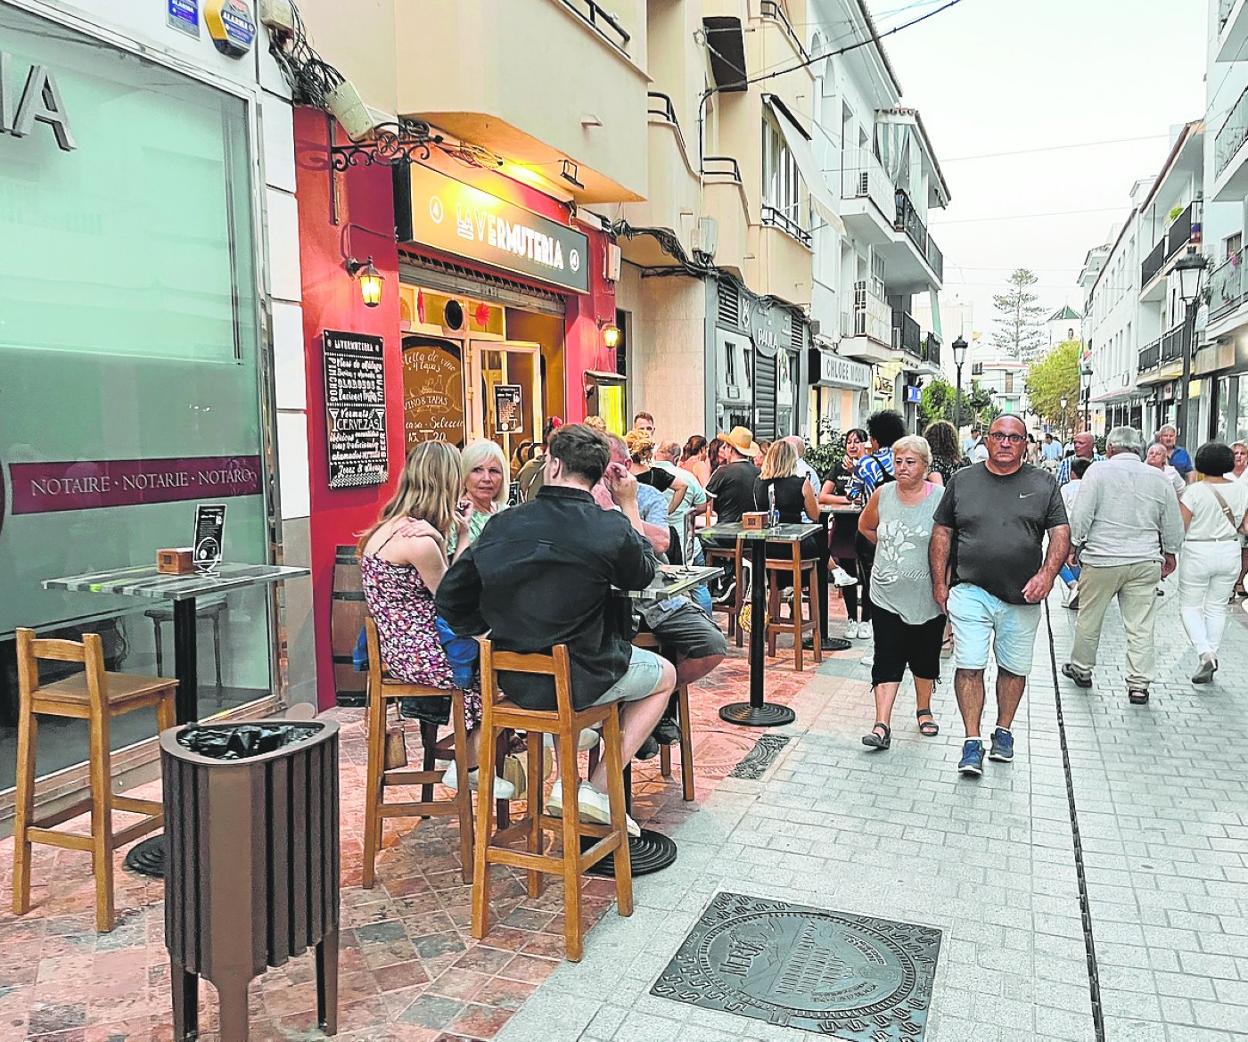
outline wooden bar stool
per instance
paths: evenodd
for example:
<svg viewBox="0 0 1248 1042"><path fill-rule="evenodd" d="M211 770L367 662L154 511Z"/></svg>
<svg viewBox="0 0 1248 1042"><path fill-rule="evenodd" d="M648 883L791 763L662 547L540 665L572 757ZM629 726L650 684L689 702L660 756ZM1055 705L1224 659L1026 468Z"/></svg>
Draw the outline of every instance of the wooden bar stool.
<svg viewBox="0 0 1248 1042"><path fill-rule="evenodd" d="M815 663L821 663L820 612L817 572L818 561L813 558L802 559L800 543L794 542L787 544L769 544L769 546L784 545L791 549L792 559L768 558L766 568L769 587L769 605L767 630L768 654L775 657L777 633L791 632L794 638L794 657L796 671L803 671L802 637L808 632L814 634L812 643ZM788 578L794 591L790 618L784 621L779 618L781 578ZM808 592L809 616L804 619L801 607L803 584Z"/></svg>
<svg viewBox="0 0 1248 1042"><path fill-rule="evenodd" d="M739 624L740 611L745 602L743 585L744 569L744 539L738 538L733 548L705 546L703 551L705 563L709 567L718 567L724 565L731 565L734 579L734 593L729 601L721 605L713 605L713 611L725 611L727 615L727 635L735 638L737 647L742 647L744 642L744 632Z"/></svg>
<svg viewBox="0 0 1248 1042"><path fill-rule="evenodd" d="M682 782L682 795L685 802L695 800L694 765L691 735L691 722L688 689L687 684L676 687L680 739ZM660 641L653 633L645 632L636 634L632 642L634 646L660 653ZM660 745L660 768L662 777L670 778L672 774L671 765L671 753L669 745L664 744Z"/></svg>
<svg viewBox="0 0 1248 1042"><path fill-rule="evenodd" d="M362 887L370 890L375 884L375 861L381 842L384 819L396 817L457 816L459 820L461 871L465 884L472 879L473 828L463 691L410 684L388 678L385 673L375 621L367 616L365 625L369 664L367 698L367 742L364 849ZM422 729L425 743L425 770L385 769L385 736L388 704L400 698L450 698L458 788L450 799L432 800L432 785L441 781L444 772L432 769L432 747L427 730ZM424 787L420 801L386 802L386 788L417 785Z"/></svg>
<svg viewBox="0 0 1248 1042"><path fill-rule="evenodd" d="M163 826L162 802L115 795L112 790L109 728L111 719L139 709L155 707L159 731L175 726L175 679L106 672L100 635L84 633L82 643L65 640L37 640L33 630L20 628L16 632L20 700L18 728L13 895L14 914L25 914L30 906L32 843L40 843L91 852L96 893L96 930L109 933L114 925L113 852L118 848ZM38 715L80 719L88 721L90 797L38 820L34 816ZM84 664L84 671L46 685L39 684L38 663L40 659ZM86 836L53 828L90 809L92 826ZM143 815L142 820L114 832L111 825L114 810Z"/></svg>
<svg viewBox="0 0 1248 1042"><path fill-rule="evenodd" d="M493 775L480 781L472 902L472 937L482 940L489 931L490 864L503 864L527 870L528 895L540 896L540 874L561 875L564 881L565 953L570 961L580 961L583 948L580 886L585 870L612 853L619 915L632 915L632 882L627 831L618 703L578 710L573 709L567 645L555 645L550 655L495 652L489 639L480 638L483 709L483 743L492 743L498 733L506 729L527 733L529 793L525 815L507 828L493 831ZM608 792L611 822L609 826L582 823L579 819L578 737L582 729L601 725L609 779ZM549 711L527 710L502 699L497 684L498 670L551 676L554 685L557 709ZM559 818L543 812L542 739L543 734L552 734L558 746L563 807ZM561 834L561 854L544 854L545 828ZM596 837L598 841L582 852L581 837ZM525 851L513 849L507 845L519 839L527 840Z"/></svg>

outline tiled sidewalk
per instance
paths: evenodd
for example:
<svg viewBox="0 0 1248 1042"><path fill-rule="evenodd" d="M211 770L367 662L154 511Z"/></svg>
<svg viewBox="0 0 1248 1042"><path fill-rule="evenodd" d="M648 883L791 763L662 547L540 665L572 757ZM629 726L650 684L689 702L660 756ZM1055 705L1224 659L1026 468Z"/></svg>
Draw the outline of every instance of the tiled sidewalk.
<svg viewBox="0 0 1248 1042"><path fill-rule="evenodd" d="M716 891L724 890L937 927L943 935L926 1040L1095 1040L1089 973L1047 635L1042 626L1034 678L1016 726L1019 754L1012 765L989 764L980 782L961 781L954 772L961 734L948 682L937 690L938 739L923 739L914 725L909 688L898 698L892 751L869 753L858 742L873 718L861 646L796 676L783 653L768 673L768 698L793 705L799 717L776 764L758 781L727 777L761 734L720 722L715 710L748 691L746 663L736 656L694 691L698 801L687 805L651 764L635 770L637 816L677 839L680 859L667 871L635 880L636 913L627 921L616 915L607 881L590 882L586 913L596 919L580 965L562 962L561 888L554 882L539 901L528 901L514 880L496 886L496 925L482 945L468 937L468 890L460 882L452 824L392 822L373 892L360 890L362 736L357 714L343 713L343 935L340 1037L347 1040L629 1042L826 1038L654 997L650 988ZM1202 691L1187 683L1191 662L1171 594L1162 602L1160 680L1147 710L1125 705L1120 624L1110 611L1094 691L1061 687L1107 1039L1204 1042L1242 1037L1248 1009L1248 789L1232 739L1244 731L1248 616L1238 615L1227 632L1218 684ZM94 934L86 856L39 847L34 912L20 920L0 911L0 1041L131 1042L171 1038L160 884L118 872L120 925L110 936ZM252 987L253 1039L315 1039L312 958L305 956L269 973ZM1052 615L1059 665L1074 621L1053 599ZM12 841L0 844L0 894L8 894ZM203 987L204 1026L214 1024L212 988ZM899 1039L881 1027L872 1042Z"/></svg>

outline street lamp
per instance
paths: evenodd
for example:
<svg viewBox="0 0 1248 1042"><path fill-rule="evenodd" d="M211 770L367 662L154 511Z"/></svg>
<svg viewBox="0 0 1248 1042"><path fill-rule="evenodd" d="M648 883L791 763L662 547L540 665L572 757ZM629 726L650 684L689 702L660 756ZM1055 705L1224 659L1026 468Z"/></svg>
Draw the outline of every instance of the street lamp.
<svg viewBox="0 0 1248 1042"><path fill-rule="evenodd" d="M1189 245L1188 251L1177 262L1174 269L1179 275L1179 294L1186 308L1183 342L1183 365L1177 421L1181 443L1185 444L1189 433L1187 427L1192 357L1194 349L1196 315L1200 301L1203 278L1207 265L1207 258Z"/></svg>
<svg viewBox="0 0 1248 1042"><path fill-rule="evenodd" d="M1063 438L1063 443L1065 443L1067 431L1066 412L1068 404L1068 398L1064 396L1060 398L1061 419Z"/></svg>
<svg viewBox="0 0 1248 1042"><path fill-rule="evenodd" d="M955 408L955 427L958 432L958 438L961 438L960 426L961 422L961 398L962 372L968 345L960 334L952 344L952 348L956 371Z"/></svg>

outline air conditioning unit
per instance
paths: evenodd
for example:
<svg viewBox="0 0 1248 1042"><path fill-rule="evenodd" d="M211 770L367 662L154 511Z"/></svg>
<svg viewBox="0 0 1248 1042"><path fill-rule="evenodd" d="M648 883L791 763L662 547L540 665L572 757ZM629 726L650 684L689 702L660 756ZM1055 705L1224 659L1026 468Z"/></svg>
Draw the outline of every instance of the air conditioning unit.
<svg viewBox="0 0 1248 1042"><path fill-rule="evenodd" d="M694 230L692 246L695 254L709 261L714 258L718 248L718 223L714 217L704 216L699 218Z"/></svg>
<svg viewBox="0 0 1248 1042"><path fill-rule="evenodd" d="M605 248L604 269L604 276L608 281L616 282L620 279L622 256L620 247L613 243L608 243Z"/></svg>

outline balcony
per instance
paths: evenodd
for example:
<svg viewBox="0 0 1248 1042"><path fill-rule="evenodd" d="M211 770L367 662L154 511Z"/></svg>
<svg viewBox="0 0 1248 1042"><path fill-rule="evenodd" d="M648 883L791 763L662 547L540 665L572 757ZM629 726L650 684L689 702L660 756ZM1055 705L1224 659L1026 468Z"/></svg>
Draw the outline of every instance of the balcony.
<svg viewBox="0 0 1248 1042"><path fill-rule="evenodd" d="M813 274L813 259L810 234L782 212L763 203L760 213L760 223L751 226L749 230L750 256L744 262L746 285L760 294L771 295L791 304L805 306L811 303Z"/></svg>
<svg viewBox="0 0 1248 1042"><path fill-rule="evenodd" d="M901 351L917 360L922 358L922 338L918 323L907 313L899 309L894 308L891 313L892 321L891 325L892 345L895 350Z"/></svg>
<svg viewBox="0 0 1248 1042"><path fill-rule="evenodd" d="M624 217L632 227L661 229L676 236L687 256L692 256L694 215L700 210L700 180L691 163L690 154L671 99L665 94L652 91L648 93L648 188L646 201L626 205ZM620 245L626 258L634 263L645 266L666 266L676 261L653 235L640 235L621 239Z"/></svg>
<svg viewBox="0 0 1248 1042"><path fill-rule="evenodd" d="M1166 292L1165 279L1173 269L1174 263L1191 241L1194 227L1199 228L1198 202L1192 202L1173 220L1165 234L1154 246L1141 265L1141 300L1163 300Z"/></svg>
<svg viewBox="0 0 1248 1042"><path fill-rule="evenodd" d="M715 264L727 269L740 278L745 279L746 256L752 253L750 241L750 223L747 199L742 182L740 166L732 157L706 156L703 160L702 172L703 176L702 202L704 213L716 220L718 231L718 248L715 254Z"/></svg>
<svg viewBox="0 0 1248 1042"><path fill-rule="evenodd" d="M1184 326L1180 323L1139 351L1137 370L1140 376L1137 382L1142 385L1168 381L1180 375L1184 333Z"/></svg>
<svg viewBox="0 0 1248 1042"><path fill-rule="evenodd" d="M763 203L761 207L761 223L765 226L778 228L808 248L812 247L813 242L811 233L789 215L767 203Z"/></svg>
<svg viewBox="0 0 1248 1042"><path fill-rule="evenodd" d="M886 301L872 292L867 281L858 281L854 287L854 308L852 313L842 313L842 340L839 346L840 353L848 357L875 363L893 361L896 357L891 346L890 309Z"/></svg>
<svg viewBox="0 0 1248 1042"><path fill-rule="evenodd" d="M1248 87L1236 101L1215 138L1214 153L1214 189L1212 196L1215 201L1237 201L1248 195L1248 150L1244 147L1248 139Z"/></svg>
<svg viewBox="0 0 1248 1042"><path fill-rule="evenodd" d="M923 220L904 190L894 189L893 231L891 241L876 249L885 259L889 291L904 293L922 292L933 287L938 289L943 281L943 255L933 240Z"/></svg>
<svg viewBox="0 0 1248 1042"><path fill-rule="evenodd" d="M1238 254L1233 254L1214 269L1209 276L1210 296L1208 317L1210 325L1236 310L1244 300L1245 286L1242 257Z"/></svg>
<svg viewBox="0 0 1248 1042"><path fill-rule="evenodd" d="M429 0L416 4L380 5L391 14L376 15L374 5L343 4L337 0L306 0L309 27L319 40L335 40L340 32L359 34L352 21L369 23L374 45L358 54L359 63L386 64L385 51L375 41L392 41L394 97L365 100L386 110L422 119L454 137L489 149L514 162L545 171L557 171L565 158L575 164L580 187L559 182L580 203L641 201L647 190L647 75L633 58L635 48L626 19L609 14L598 0ZM575 61L561 62L558 74L534 75L535 68L551 55L576 55ZM342 72L356 80L357 68L344 62ZM635 20L640 4L621 5Z"/></svg>
<svg viewBox="0 0 1248 1042"><path fill-rule="evenodd" d="M842 199L841 216L848 230L861 245L878 246L892 241L896 208L895 188L880 162L869 149L853 149L842 151Z"/></svg>
<svg viewBox="0 0 1248 1042"><path fill-rule="evenodd" d="M929 332L922 340L920 359L933 373L941 373L941 339L935 334Z"/></svg>
<svg viewBox="0 0 1248 1042"><path fill-rule="evenodd" d="M1218 14L1218 27L1215 60L1220 63L1234 62L1241 59L1248 44L1248 4L1240 0L1220 0Z"/></svg>

